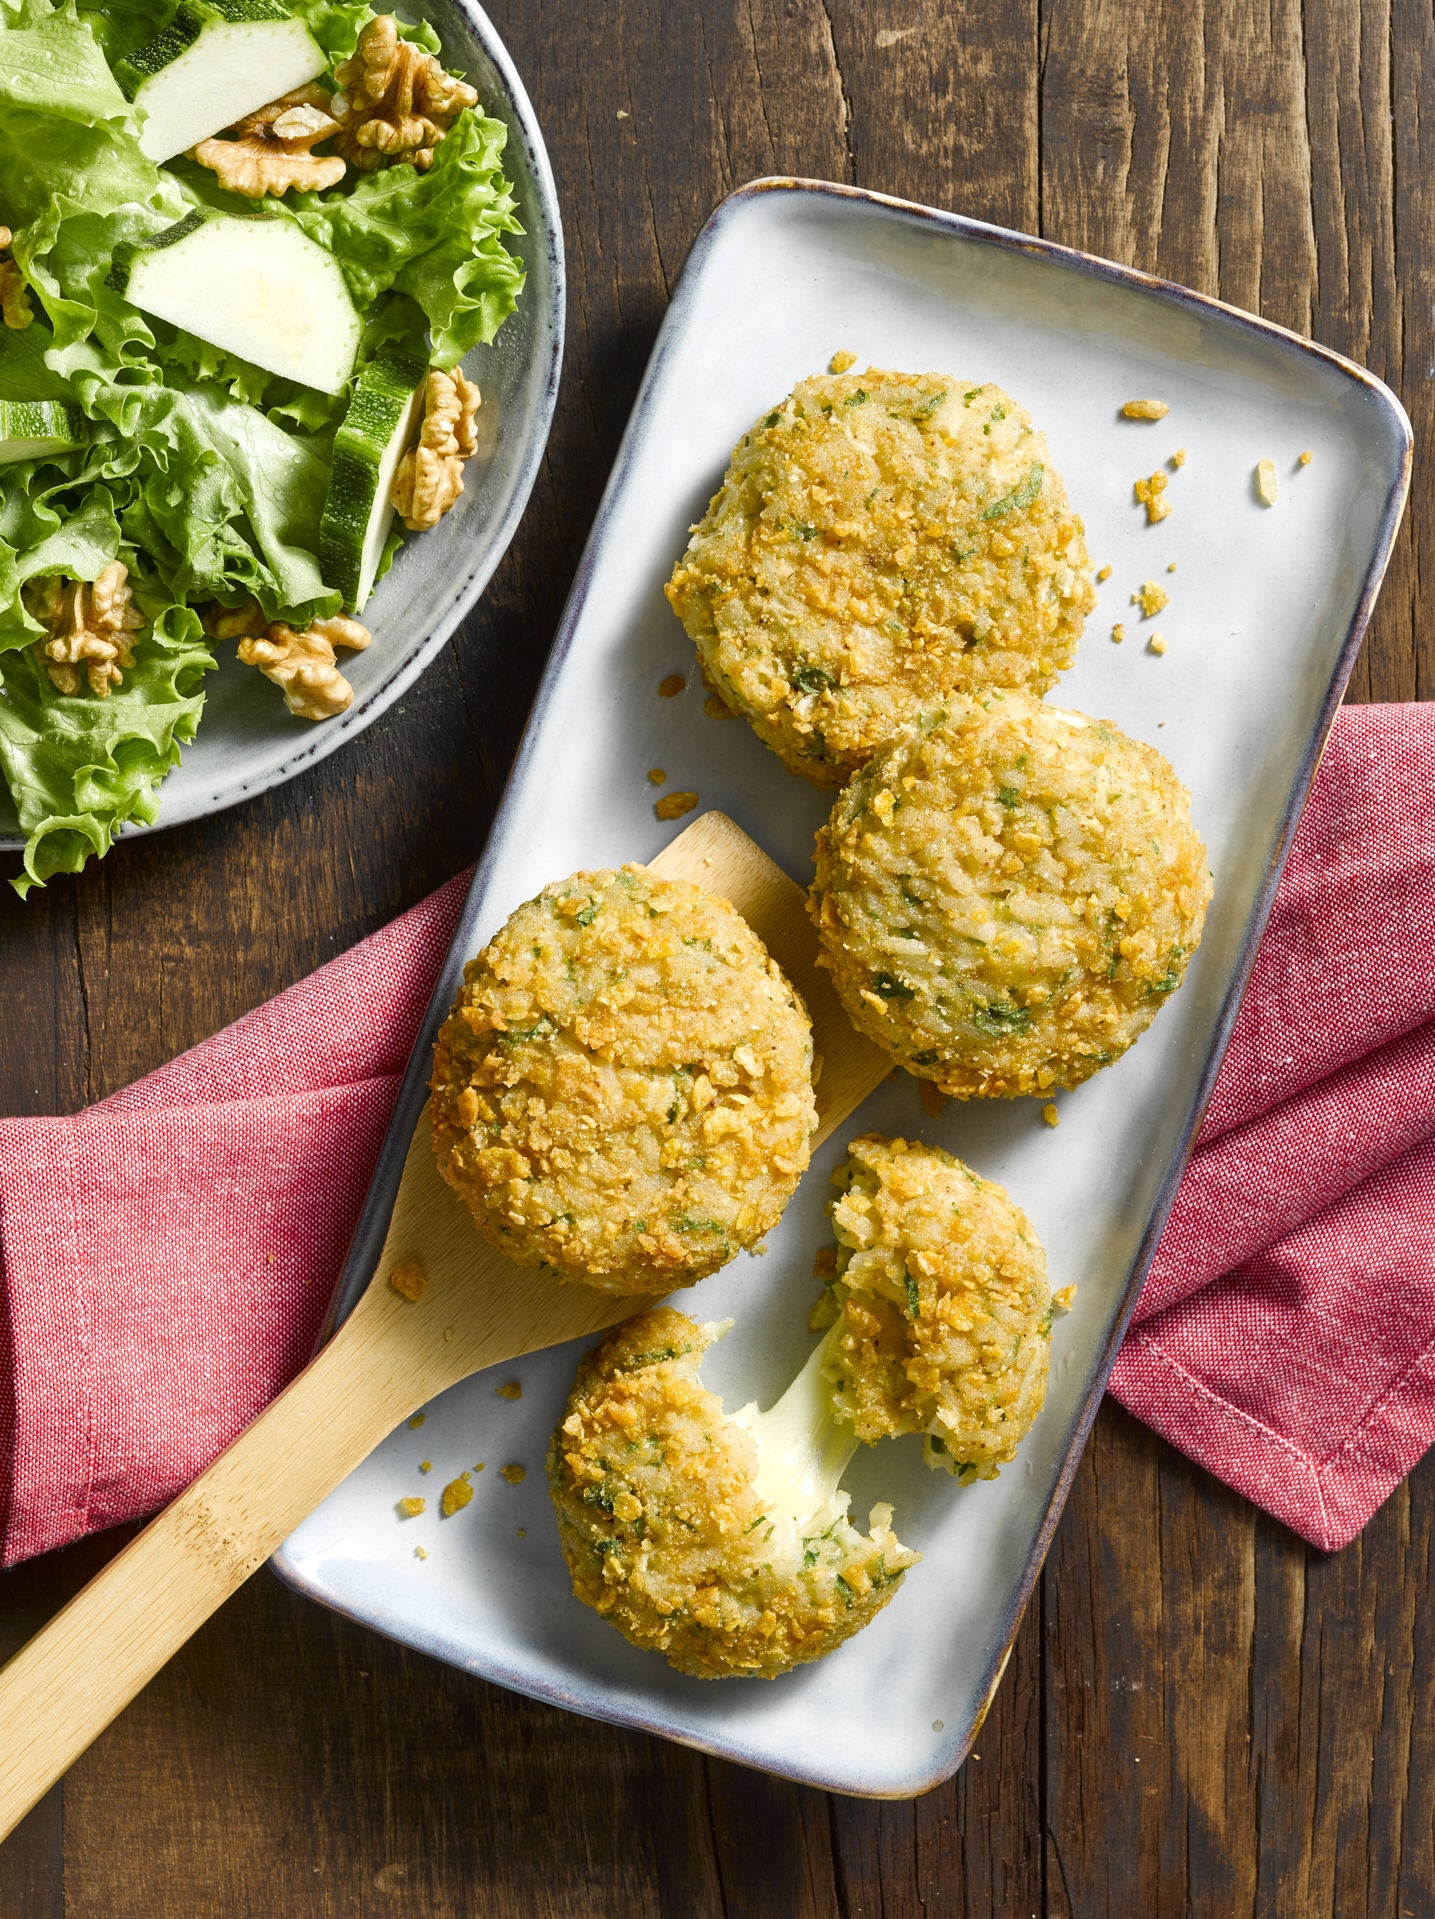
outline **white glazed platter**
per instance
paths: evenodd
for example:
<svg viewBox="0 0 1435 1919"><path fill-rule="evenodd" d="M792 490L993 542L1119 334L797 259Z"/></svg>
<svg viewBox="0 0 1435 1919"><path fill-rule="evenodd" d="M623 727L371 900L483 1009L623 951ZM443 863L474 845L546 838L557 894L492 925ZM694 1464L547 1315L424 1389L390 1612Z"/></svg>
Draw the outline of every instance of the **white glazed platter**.
<svg viewBox="0 0 1435 1919"><path fill-rule="evenodd" d="M661 590L738 437L799 379L845 348L878 365L999 382L1031 409L1084 519L1095 564L1112 566L1074 668L1048 696L1158 744L1188 784L1217 882L1204 940L1183 987L1132 1053L1060 1103L1055 1131L1032 1100L949 1106L933 1120L904 1074L883 1085L816 1159L763 1256L745 1256L678 1300L696 1318L737 1320L704 1369L729 1405L775 1397L809 1351L813 1253L829 1241L827 1180L847 1138L867 1129L934 1140L1006 1186L1038 1226L1057 1287L1076 1283L1075 1309L1055 1326L1049 1399L1017 1459L995 1481L961 1489L921 1465L919 1441L896 1441L861 1456L846 1478L859 1517L877 1497L893 1501L899 1535L926 1555L876 1622L828 1659L774 1681L697 1682L632 1647L571 1596L544 1484L543 1457L582 1347L559 1347L473 1379L434 1402L421 1429L401 1428L287 1541L273 1563L286 1582L358 1620L498 1684L821 1787L900 1798L935 1786L964 1758L1001 1671L1203 1111L1303 799L1368 618L1409 484L1409 422L1388 389L1334 354L1196 295L1036 240L840 186L758 181L723 202L694 245L658 340L571 596L525 740L415 1056L341 1287L339 1313L371 1276L427 1077L431 1036L464 963L517 904L569 870L650 858L679 828L655 819L648 767L731 815L802 883L810 878L813 834L833 798L792 777L740 721L709 718L691 648ZM484 1461L472 1505L454 1517L398 1521L394 1502ZM1171 517L1148 527L1131 487L1181 446L1189 457L1170 478ZM1170 589L1170 607L1143 624L1129 595L1151 577ZM1156 426L1120 419L1123 401L1153 395L1171 408ZM1252 469L1272 457L1281 489L1273 509L1256 501ZM678 698L656 693L669 673L687 678ZM1154 627L1169 641L1163 658L1143 645ZM508 1462L528 1469L518 1486L498 1475Z"/></svg>
<svg viewBox="0 0 1435 1919"><path fill-rule="evenodd" d="M512 538L538 472L556 401L563 346L565 305L563 241L557 196L544 143L528 96L495 28L474 0L405 0L402 12L431 20L443 43L445 61L477 87L482 110L508 127L503 163L524 233L507 241L527 271L524 292L491 344L473 349L463 364L481 390L478 455L466 465L464 494L434 530L408 537L362 615L374 641L365 652L343 656L355 700L343 714L316 724L290 715L273 686L227 651L217 672L207 676L205 708L196 737L184 750L182 764L159 786L160 814L155 826L126 826L122 838L200 819L279 785L327 757L383 713L431 662L479 599ZM10 796L0 780L0 850L19 850L25 843Z"/></svg>

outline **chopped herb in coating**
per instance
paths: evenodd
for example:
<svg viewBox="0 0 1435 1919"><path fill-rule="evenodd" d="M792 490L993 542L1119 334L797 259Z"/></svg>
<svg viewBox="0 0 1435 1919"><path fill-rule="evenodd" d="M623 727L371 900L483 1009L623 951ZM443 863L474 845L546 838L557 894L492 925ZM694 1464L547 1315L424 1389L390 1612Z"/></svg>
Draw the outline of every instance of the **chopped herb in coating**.
<svg viewBox="0 0 1435 1919"><path fill-rule="evenodd" d="M833 1176L839 1194L830 1207L841 1267L829 1291L837 1312L828 1371L837 1412L867 1442L913 1432L927 1435L929 1465L960 1460L976 1476L991 1478L1012 1457L1044 1401L1050 1356L1042 1322L1052 1303L1044 1256L1031 1226L1005 1192L938 1148L867 1134L851 1142L847 1159Z"/></svg>
<svg viewBox="0 0 1435 1919"><path fill-rule="evenodd" d="M1176 985L1199 939L1210 888L1204 849L1191 826L1187 793L1159 752L1105 724L1010 689L981 699L957 695L931 724L902 736L877 755L838 800L820 833L809 910L818 928L822 960L854 1025L905 1066L956 1098L1051 1094L1081 1082L1132 1044Z"/></svg>
<svg viewBox="0 0 1435 1919"><path fill-rule="evenodd" d="M765 1414L750 1405L730 1414L700 1380L699 1363L713 1333L665 1307L616 1328L585 1358L549 1449L548 1480L575 1593L638 1645L661 1652L677 1669L702 1677L773 1676L833 1649L877 1614L916 1557L892 1533L890 1507L874 1506L865 1534L852 1522L839 1480L858 1439L835 1422L823 1368L828 1345L819 1345L782 1399ZM669 1349L680 1357L637 1368L631 1354ZM596 1483L606 1489L607 1504L596 1504L586 1490Z"/></svg>
<svg viewBox="0 0 1435 1919"><path fill-rule="evenodd" d="M718 693L792 769L819 784L840 786L887 740L953 692L994 684L1045 689L1072 659L1083 618L1095 599L1083 532L1040 435L1019 403L993 385L964 389L946 377L868 369L861 375L828 375L801 382L773 426L736 446L722 487L674 570L666 591ZM822 692L822 740L813 739L813 691ZM811 664L829 677L820 687L801 667ZM799 672L790 670L795 640L800 642Z"/></svg>
<svg viewBox="0 0 1435 1919"><path fill-rule="evenodd" d="M440 1169L466 1201L481 1229L504 1253L598 1290L665 1292L703 1277L770 1230L806 1165L814 1123L810 1023L794 991L740 915L722 900L635 868L574 876L521 907L466 971L466 983L434 1049L434 1138Z"/></svg>

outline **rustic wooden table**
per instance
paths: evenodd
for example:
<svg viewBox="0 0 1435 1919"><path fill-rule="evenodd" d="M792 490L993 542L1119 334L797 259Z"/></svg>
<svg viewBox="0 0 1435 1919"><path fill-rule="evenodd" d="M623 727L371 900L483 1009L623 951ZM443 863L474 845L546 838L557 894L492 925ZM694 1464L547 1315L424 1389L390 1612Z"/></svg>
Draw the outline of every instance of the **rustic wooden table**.
<svg viewBox="0 0 1435 1919"><path fill-rule="evenodd" d="M1435 1913L1435 1607L1431 1607L1435 1461L1419 1469L1345 1553L1323 1559L1108 1407L1102 1415L978 1751L955 1780L917 1802L880 1805L826 1797L525 1702L407 1653L300 1601L262 1574L211 1623L0 1851L0 1912L10 1919L303 1919L308 1915L542 1915L556 1919L955 1915L1416 1917ZM1043 234L1193 284L1354 355L1395 385L1425 435L1435 359L1435 41L1428 0L963 0L686 0L498 0L492 8L545 125L563 206L571 281L569 349L555 430L533 505L482 607L421 683L355 744L289 787L206 823L124 846L82 880L0 908L0 1112L67 1112L158 1065L388 919L471 859L482 839L673 277L712 204L746 178L782 171L852 181ZM1435 568L1435 526L1418 467L1414 501L1355 683L1355 697L1403 700L1435 694L1435 638L1421 620ZM113 1534L0 1579L0 1653L32 1631L120 1543Z"/></svg>

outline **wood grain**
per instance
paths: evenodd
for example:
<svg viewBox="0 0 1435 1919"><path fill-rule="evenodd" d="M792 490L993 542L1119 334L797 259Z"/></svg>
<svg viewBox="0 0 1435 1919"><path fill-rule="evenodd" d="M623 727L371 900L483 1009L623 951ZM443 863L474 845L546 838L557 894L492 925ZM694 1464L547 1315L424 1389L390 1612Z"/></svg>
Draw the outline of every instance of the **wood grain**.
<svg viewBox="0 0 1435 1919"><path fill-rule="evenodd" d="M473 856L501 784L672 279L697 226L728 186L771 169L836 177L1043 232L1241 300L1367 362L1400 391L1417 428L1416 485L1354 692L1383 699L1435 696L1435 493L1426 449L1435 415L1435 27L1428 0L1265 0L1258 8L1168 0L697 0L678 8L646 0L491 0L545 127L564 207L571 278L570 341L555 431L532 507L481 608L430 673L355 745L291 786L209 823L124 847L97 873L0 911L0 1112L70 1111L198 1040L410 903ZM0 1852L0 1913L47 1919L229 1919L234 1915L477 1914L486 1919L746 1915L1120 1915L1120 1919L1422 1919L1435 1908L1435 1606L1431 1606L1435 1465L1424 1463L1347 1552L1324 1560L1107 1407L978 1750L956 1780L908 1808L828 1800L495 1692L319 1613L262 1578L229 1604ZM114 1547L100 1540L0 1581L0 1633L13 1645Z"/></svg>

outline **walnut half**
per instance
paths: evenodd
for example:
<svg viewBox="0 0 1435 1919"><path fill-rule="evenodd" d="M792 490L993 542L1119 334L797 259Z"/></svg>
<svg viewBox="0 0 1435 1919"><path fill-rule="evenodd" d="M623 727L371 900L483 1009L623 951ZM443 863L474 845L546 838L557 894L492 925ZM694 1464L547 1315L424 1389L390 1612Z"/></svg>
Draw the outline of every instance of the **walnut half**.
<svg viewBox="0 0 1435 1919"><path fill-rule="evenodd" d="M406 162L423 172L432 164L433 152L462 109L478 104L475 89L449 74L432 54L399 37L393 15L379 15L361 33L354 55L334 71L346 100L338 149L362 171L374 170L386 162Z"/></svg>
<svg viewBox="0 0 1435 1919"><path fill-rule="evenodd" d="M287 94L237 121L227 132L232 138L213 137L199 142L193 150L194 160L216 173L222 187L252 199L281 195L291 188L318 191L338 183L347 169L341 156L314 156L312 147L340 132L339 123L330 113L330 95L311 83Z"/></svg>
<svg viewBox="0 0 1435 1919"><path fill-rule="evenodd" d="M254 665L283 691L286 707L295 716L316 721L342 713L353 701L353 688L336 666L336 646L360 652L369 646L372 635L359 621L343 614L317 622L300 632L282 622L265 623L262 610L252 598L236 609L211 608L203 623L217 639L239 637L238 656L243 663Z"/></svg>
<svg viewBox="0 0 1435 1919"><path fill-rule="evenodd" d="M477 450L476 416L481 400L479 389L457 368L450 373L434 370L428 374L425 391L425 409L419 442L400 459L389 497L411 531L430 529L453 506L463 490L463 464Z"/></svg>
<svg viewBox="0 0 1435 1919"><path fill-rule="evenodd" d="M0 224L0 314L6 327L12 330L23 330L31 324L34 317L29 301L29 292L20 269L13 259L7 256L13 237L11 228Z"/></svg>
<svg viewBox="0 0 1435 1919"><path fill-rule="evenodd" d="M49 627L49 639L35 642L34 655L59 693L73 697L81 692L81 669L90 692L101 699L122 682L122 669L133 666L132 634L144 626L144 616L134 607L125 564L114 560L90 583L53 575L26 583L22 597L29 612Z"/></svg>

